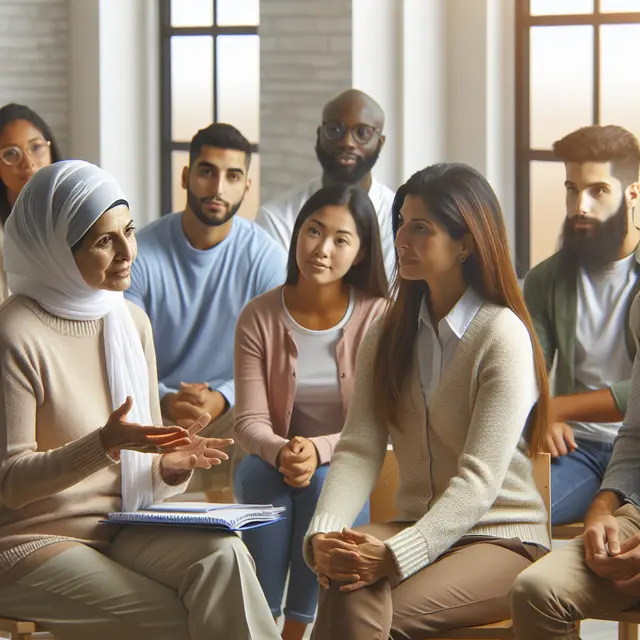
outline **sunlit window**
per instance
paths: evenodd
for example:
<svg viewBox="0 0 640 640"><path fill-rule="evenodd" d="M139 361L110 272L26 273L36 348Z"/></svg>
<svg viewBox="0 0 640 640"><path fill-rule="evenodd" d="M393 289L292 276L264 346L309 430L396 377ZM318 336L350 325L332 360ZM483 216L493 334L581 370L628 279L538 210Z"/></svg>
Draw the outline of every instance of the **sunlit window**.
<svg viewBox="0 0 640 640"><path fill-rule="evenodd" d="M516 47L516 256L519 275L523 276L529 268L555 253L565 215L564 166L555 159L551 151L552 143L578 127L593 124L617 124L625 127L640 138L640 85L632 81L640 58L640 0L518 0Z"/></svg>
<svg viewBox="0 0 640 640"><path fill-rule="evenodd" d="M260 160L258 153L259 131L259 0L160 0L161 56L161 99L162 115L161 202L163 214L184 209L186 195L180 182L183 167L188 164L189 142L197 130L215 122L226 122L237 127L254 146L250 174L253 186L240 211L241 215L250 218L255 216L259 202Z"/></svg>

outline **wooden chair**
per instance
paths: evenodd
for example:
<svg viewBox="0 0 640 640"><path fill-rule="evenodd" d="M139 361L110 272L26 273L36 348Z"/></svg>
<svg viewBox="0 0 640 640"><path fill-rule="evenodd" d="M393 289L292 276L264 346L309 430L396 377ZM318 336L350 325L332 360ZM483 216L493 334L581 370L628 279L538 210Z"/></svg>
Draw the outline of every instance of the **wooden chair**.
<svg viewBox="0 0 640 640"><path fill-rule="evenodd" d="M0 617L0 634L7 635L13 640L34 640L44 638L50 640L54 637L39 628L37 624L33 622L4 618ZM33 635L38 633L38 636Z"/></svg>
<svg viewBox="0 0 640 640"><path fill-rule="evenodd" d="M559 540L570 540L582 535L584 529L584 525L581 521L569 524L552 526L551 533L552 531L552 539Z"/></svg>
<svg viewBox="0 0 640 640"><path fill-rule="evenodd" d="M612 617L603 619L611 621L618 622L618 640L638 640L639 636L638 627L640 623L640 609L636 608L630 610L624 611Z"/></svg>
<svg viewBox="0 0 640 640"><path fill-rule="evenodd" d="M390 444L387 449L383 466L376 485L371 495L371 522L384 522L393 521L395 514L393 499L398 487L397 460ZM513 640L515 636L511 619L500 622L442 632L438 640L450 639L469 640L483 639L488 640ZM533 475L535 483L543 499L548 516L548 527L550 535L550 454L540 454L533 459ZM631 637L622 640L638 640Z"/></svg>

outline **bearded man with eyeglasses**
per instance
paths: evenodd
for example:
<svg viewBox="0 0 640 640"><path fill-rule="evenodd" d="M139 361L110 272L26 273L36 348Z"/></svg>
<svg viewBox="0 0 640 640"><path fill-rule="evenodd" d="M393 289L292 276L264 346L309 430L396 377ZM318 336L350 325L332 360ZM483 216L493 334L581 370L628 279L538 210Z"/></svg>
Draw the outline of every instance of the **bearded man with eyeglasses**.
<svg viewBox="0 0 640 640"><path fill-rule="evenodd" d="M385 141L383 133L384 121L384 112L378 103L368 95L356 89L350 89L340 94L325 105L322 114L322 124L317 128L316 155L322 168L322 176L285 192L261 206L255 221L288 251L295 220L303 204L321 187L336 183L357 184L367 191L378 215L384 260L388 277L391 282L395 267L395 256L391 223L391 208L395 193L372 176L372 170L378 159Z"/></svg>

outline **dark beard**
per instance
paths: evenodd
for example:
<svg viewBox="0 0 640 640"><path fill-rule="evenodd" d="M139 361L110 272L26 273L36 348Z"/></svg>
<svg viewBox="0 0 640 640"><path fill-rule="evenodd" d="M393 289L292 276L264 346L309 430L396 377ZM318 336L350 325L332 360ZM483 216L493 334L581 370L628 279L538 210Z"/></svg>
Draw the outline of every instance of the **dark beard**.
<svg viewBox="0 0 640 640"><path fill-rule="evenodd" d="M628 231L628 219L624 197L620 206L616 213L604 222L589 219L593 225L590 230L577 229L575 225L580 221L580 216L576 216L566 219L563 228L559 253L561 266L563 271L576 273L581 266L588 272L595 272L603 270L619 259L620 250Z"/></svg>
<svg viewBox="0 0 640 640"><path fill-rule="evenodd" d="M209 217L202 211L201 206L202 202L209 199L199 199L187 186L187 199L188 205L191 210L200 221L207 226L212 227L222 226L235 216L241 206L243 199L235 205L230 206L224 218L218 219Z"/></svg>
<svg viewBox="0 0 640 640"><path fill-rule="evenodd" d="M321 148L318 137L315 149L317 158L324 172L329 179L334 182L339 182L354 185L358 184L369 173L376 163L379 157L382 148L382 144L380 141L373 155L360 158L357 158L356 163L352 166L348 167L339 165L332 154L327 152Z"/></svg>

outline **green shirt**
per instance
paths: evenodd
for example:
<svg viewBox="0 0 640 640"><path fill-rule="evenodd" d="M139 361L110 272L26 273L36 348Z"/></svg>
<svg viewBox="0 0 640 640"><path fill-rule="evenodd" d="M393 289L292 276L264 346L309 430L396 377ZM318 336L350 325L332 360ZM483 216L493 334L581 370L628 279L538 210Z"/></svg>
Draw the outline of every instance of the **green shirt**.
<svg viewBox="0 0 640 640"><path fill-rule="evenodd" d="M543 350L548 369L552 367L554 358L558 358L555 379L555 395L566 395L578 392L575 376L575 353L577 314L577 278L560 273L559 253L557 253L535 267L527 274L524 284L524 295L527 306L532 318L537 335ZM631 361L635 358L636 346L629 324L629 315L632 303L640 288L640 244L636 249L636 282L628 301L625 328L625 341ZM617 406L622 414L626 412L630 383L628 379L614 383L610 388Z"/></svg>

